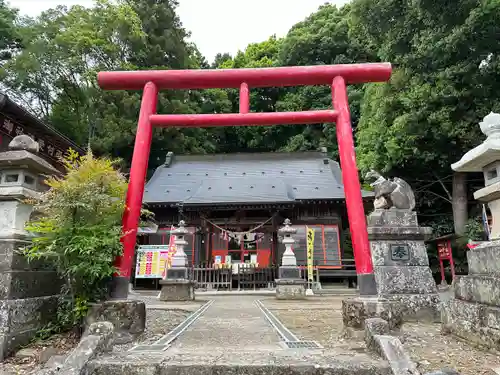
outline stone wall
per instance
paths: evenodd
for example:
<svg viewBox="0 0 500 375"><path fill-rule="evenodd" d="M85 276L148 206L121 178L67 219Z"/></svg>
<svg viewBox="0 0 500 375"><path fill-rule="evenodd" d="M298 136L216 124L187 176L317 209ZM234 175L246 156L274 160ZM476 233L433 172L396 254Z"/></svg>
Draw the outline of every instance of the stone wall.
<svg viewBox="0 0 500 375"><path fill-rule="evenodd" d="M469 267L469 274L458 276L454 283L454 298L447 301L442 311L442 320L443 330L473 343L495 349L500 351L500 240L486 242L468 251L467 256Z"/></svg>
<svg viewBox="0 0 500 375"><path fill-rule="evenodd" d="M29 343L39 330L54 318L56 311L58 298L62 284L58 277L57 273L49 269L40 262L28 264L22 255L18 253L18 248L26 245L28 241L0 239L0 361L19 347Z"/></svg>

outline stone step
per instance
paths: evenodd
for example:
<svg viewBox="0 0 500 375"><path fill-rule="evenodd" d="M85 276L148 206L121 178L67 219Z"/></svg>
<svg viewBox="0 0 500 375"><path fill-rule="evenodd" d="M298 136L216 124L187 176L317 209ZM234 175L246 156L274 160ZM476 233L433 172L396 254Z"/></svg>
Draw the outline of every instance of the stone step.
<svg viewBox="0 0 500 375"><path fill-rule="evenodd" d="M442 314L442 321L443 331L453 334L474 344L481 345L498 350L500 350L500 308L490 306L482 304L455 299L453 299L443 305Z"/></svg>
<svg viewBox="0 0 500 375"><path fill-rule="evenodd" d="M444 304L444 308L447 309L461 320L468 320L479 322L479 326L486 327L500 331L500 307L491 306L474 302L462 301L464 300L453 299Z"/></svg>
<svg viewBox="0 0 500 375"><path fill-rule="evenodd" d="M188 352L171 354L167 351L162 355L128 355L124 353L116 357L102 358L88 363L86 371L86 375L173 375L185 374L208 375L260 375L264 374L283 375L317 375L321 374L336 375L392 375L391 369L386 361L377 361L366 355L358 354L350 356L326 351L291 350L271 351L233 351L219 352L215 351L208 351Z"/></svg>
<svg viewBox="0 0 500 375"><path fill-rule="evenodd" d="M467 276L459 276L455 281L454 293L456 298L465 301L482 303L493 306L500 306L500 277L477 275L469 275Z"/></svg>

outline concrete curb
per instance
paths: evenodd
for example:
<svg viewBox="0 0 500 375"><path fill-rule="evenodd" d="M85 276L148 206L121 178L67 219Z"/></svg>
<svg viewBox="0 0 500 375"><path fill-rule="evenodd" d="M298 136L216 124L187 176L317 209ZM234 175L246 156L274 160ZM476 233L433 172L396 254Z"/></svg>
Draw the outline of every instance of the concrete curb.
<svg viewBox="0 0 500 375"><path fill-rule="evenodd" d="M97 322L90 325L87 331L76 348L71 351L65 360L61 364L56 361L52 361L53 365L50 367L44 368L36 372L34 375L82 375L88 362L95 358L100 353L112 350L114 328L112 323L108 322Z"/></svg>
<svg viewBox="0 0 500 375"><path fill-rule="evenodd" d="M370 318L365 320L365 341L368 348L376 353L389 362L393 375L422 375L418 369L416 363L412 361L410 357L404 348L399 338L390 335L389 324L386 320L379 318ZM457 371L450 369L444 369L424 375L460 375Z"/></svg>

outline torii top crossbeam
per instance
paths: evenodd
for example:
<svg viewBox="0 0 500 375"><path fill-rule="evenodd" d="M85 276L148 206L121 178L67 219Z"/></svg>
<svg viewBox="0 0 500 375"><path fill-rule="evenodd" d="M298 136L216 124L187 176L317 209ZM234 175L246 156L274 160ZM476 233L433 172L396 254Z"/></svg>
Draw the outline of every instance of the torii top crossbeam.
<svg viewBox="0 0 500 375"><path fill-rule="evenodd" d="M98 82L101 88L111 90L143 90L143 94L130 173L130 177L123 220L123 256L117 258L116 265L120 273L113 279L112 296L126 299L136 243L137 227L139 222L150 150L154 126L204 127L295 124L336 123L337 136L347 210L355 259L360 295L370 295L376 292L370 248L356 162L346 84L388 81L391 75L391 65L387 63L372 63L370 64L355 64L249 69L134 71L102 72L98 73ZM173 115L156 113L158 91L162 89L189 89L234 88L240 88L240 101L239 114L215 114ZM249 92L250 88L297 86L303 85L331 85L333 109L317 111L258 113L250 113L250 99Z"/></svg>
<svg viewBox="0 0 500 375"><path fill-rule="evenodd" d="M98 73L98 82L101 88L109 90L142 90L147 82L154 82L158 89L197 89L220 88L239 88L244 81L249 87L276 87L314 85L330 85L335 77L339 76L343 77L347 84L388 81L391 75L391 63L371 63L367 64L353 64L269 68L247 69L194 70L163 70L102 72Z"/></svg>

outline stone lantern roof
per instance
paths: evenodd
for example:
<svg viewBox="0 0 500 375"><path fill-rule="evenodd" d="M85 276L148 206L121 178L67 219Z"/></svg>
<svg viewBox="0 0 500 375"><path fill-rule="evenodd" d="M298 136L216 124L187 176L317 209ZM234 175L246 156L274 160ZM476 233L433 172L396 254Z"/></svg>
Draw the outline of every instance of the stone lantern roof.
<svg viewBox="0 0 500 375"><path fill-rule="evenodd" d="M33 172L41 174L59 175L62 173L44 159L37 155L39 147L37 142L25 135L21 135L13 138L9 145L9 151L0 152L0 169L16 168L29 169Z"/></svg>
<svg viewBox="0 0 500 375"><path fill-rule="evenodd" d="M61 172L41 157L37 155L40 145L27 135L21 135L13 138L9 145L9 151L0 152L0 201L28 198L38 198L42 192L48 189L44 181L44 176L57 175L61 175Z"/></svg>
<svg viewBox="0 0 500 375"><path fill-rule="evenodd" d="M488 138L481 144L468 152L457 162L451 166L454 171L459 172L481 172L485 166L500 160L500 114L492 112L486 116L480 124L481 130Z"/></svg>

